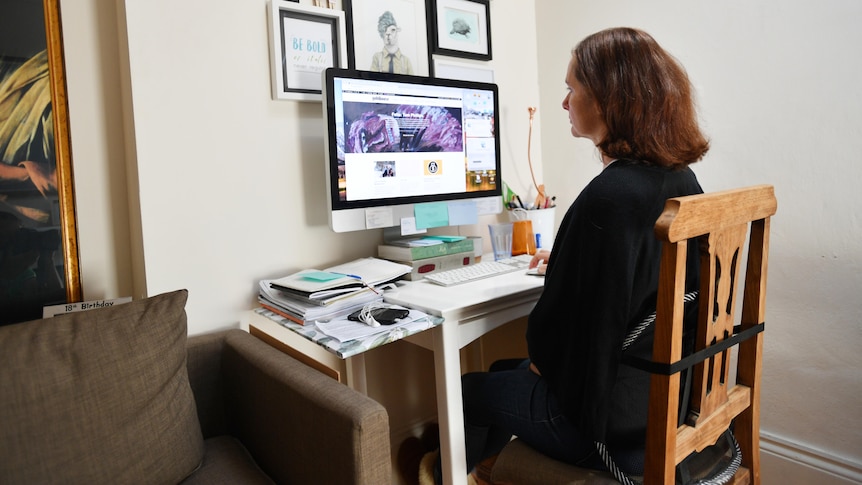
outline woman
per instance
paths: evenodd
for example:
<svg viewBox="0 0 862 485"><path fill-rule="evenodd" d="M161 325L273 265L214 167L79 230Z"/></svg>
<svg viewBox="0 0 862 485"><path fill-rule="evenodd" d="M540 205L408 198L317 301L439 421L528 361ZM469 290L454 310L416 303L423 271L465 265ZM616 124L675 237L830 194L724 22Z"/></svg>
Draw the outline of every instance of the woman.
<svg viewBox="0 0 862 485"><path fill-rule="evenodd" d="M620 365L623 343L628 333L655 310L661 247L652 229L668 198L703 192L689 165L703 158L710 145L698 127L691 86L684 69L646 33L632 28L613 28L588 36L574 48L566 75L567 92L561 106L568 112L572 136L592 140L600 153L604 168L583 190L564 216L551 252L539 252L530 265L546 267L545 290L528 320L527 335L529 359L514 369L465 375L462 379L466 430L468 470L501 450L513 434L546 455L575 465L604 468L594 442L605 443L618 466L631 475L642 472L650 375ZM641 356L651 356L652 336L648 329L625 352ZM697 288L696 256L689 259L689 289Z"/></svg>

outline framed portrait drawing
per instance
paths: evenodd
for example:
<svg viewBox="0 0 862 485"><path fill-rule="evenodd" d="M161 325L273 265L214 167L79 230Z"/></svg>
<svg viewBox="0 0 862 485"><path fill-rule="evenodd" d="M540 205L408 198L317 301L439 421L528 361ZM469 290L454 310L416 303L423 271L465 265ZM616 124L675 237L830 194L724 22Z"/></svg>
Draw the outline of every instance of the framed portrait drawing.
<svg viewBox="0 0 862 485"><path fill-rule="evenodd" d="M426 0L343 0L348 26L349 68L424 76L429 76L429 59L427 39Z"/></svg>
<svg viewBox="0 0 862 485"><path fill-rule="evenodd" d="M82 296L79 263L63 50L58 0L14 2L4 10L3 25L15 25L18 29L0 29L0 326L40 318L44 306L81 301ZM33 35L15 35L15 32L27 32Z"/></svg>
<svg viewBox="0 0 862 485"><path fill-rule="evenodd" d="M344 12L327 8L303 5L296 3L277 0L272 0L269 5L270 21L269 35L270 39L272 99L281 99L307 101L321 101L322 73L328 67L347 67L346 33Z"/></svg>
<svg viewBox="0 0 862 485"><path fill-rule="evenodd" d="M492 60L489 0L429 0L429 42L432 46L431 53L449 56L481 60Z"/></svg>

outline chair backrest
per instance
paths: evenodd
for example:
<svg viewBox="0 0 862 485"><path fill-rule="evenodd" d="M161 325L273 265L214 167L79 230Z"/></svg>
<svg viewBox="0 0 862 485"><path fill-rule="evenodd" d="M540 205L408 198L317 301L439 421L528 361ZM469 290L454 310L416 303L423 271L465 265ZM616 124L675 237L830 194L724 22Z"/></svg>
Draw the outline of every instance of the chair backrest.
<svg viewBox="0 0 862 485"><path fill-rule="evenodd" d="M719 192L669 199L655 227L656 235L664 243L657 303L653 361L665 367L665 372L651 376L651 385L644 483L674 484L675 466L690 454L710 446L734 423L733 431L742 453L742 466L737 476L748 476L752 483L759 484L759 415L769 228L770 216L776 213L777 203L772 186L764 185ZM688 240L697 237L701 251L698 325L694 357L682 362L684 297ZM694 367L689 413L684 424L679 425L680 368L688 367L692 360L700 361ZM740 324L734 329L738 285L744 280ZM735 386L730 375L730 353L734 345L738 347ZM749 235L747 263L744 278L741 272L745 237Z"/></svg>

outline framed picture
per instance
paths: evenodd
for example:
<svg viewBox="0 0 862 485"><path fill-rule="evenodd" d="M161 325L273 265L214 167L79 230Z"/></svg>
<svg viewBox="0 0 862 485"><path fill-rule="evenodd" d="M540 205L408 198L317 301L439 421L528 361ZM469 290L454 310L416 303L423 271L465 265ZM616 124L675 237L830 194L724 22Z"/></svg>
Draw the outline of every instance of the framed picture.
<svg viewBox="0 0 862 485"><path fill-rule="evenodd" d="M434 54L482 60L492 60L490 21L490 11L489 0L429 0L429 22L431 27L429 31L429 42L432 46L431 52Z"/></svg>
<svg viewBox="0 0 862 485"><path fill-rule="evenodd" d="M35 35L17 35L5 28L0 33L0 326L40 318L44 306L81 301L82 296L79 263L63 48L58 0L45 0L41 2L20 2L4 13L13 17L3 19L18 28L14 32L29 32Z"/></svg>
<svg viewBox="0 0 862 485"><path fill-rule="evenodd" d="M349 55L349 66L354 69L429 76L429 60L425 0L344 0L343 2L348 21Z"/></svg>
<svg viewBox="0 0 862 485"><path fill-rule="evenodd" d="M269 5L270 13L270 37L272 92L273 99L281 99L307 101L321 101L322 73L328 67L347 67L346 33L344 12L327 8L303 5L296 3L277 0L272 0Z"/></svg>
<svg viewBox="0 0 862 485"><path fill-rule="evenodd" d="M489 83L494 83L494 71L481 65L471 64L467 62L460 62L447 58L433 55L433 71L432 75L437 78L456 79Z"/></svg>

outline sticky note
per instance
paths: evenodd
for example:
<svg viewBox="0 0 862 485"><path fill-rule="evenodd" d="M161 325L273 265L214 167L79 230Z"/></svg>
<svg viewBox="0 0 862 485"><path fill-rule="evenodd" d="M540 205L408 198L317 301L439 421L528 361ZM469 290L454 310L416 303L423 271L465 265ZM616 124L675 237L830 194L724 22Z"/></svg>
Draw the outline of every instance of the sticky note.
<svg viewBox="0 0 862 485"><path fill-rule="evenodd" d="M302 274L303 279L311 280L321 282L325 282L345 277L341 274L322 271L310 271Z"/></svg>
<svg viewBox="0 0 862 485"><path fill-rule="evenodd" d="M415 217L405 217L401 218L401 222L400 227L402 236L425 233L428 232L424 229L417 229L416 225L416 221Z"/></svg>
<svg viewBox="0 0 862 485"><path fill-rule="evenodd" d="M437 235L429 235L425 239L437 240L439 242L455 242L460 241L466 239L466 236L459 236Z"/></svg>
<svg viewBox="0 0 862 485"><path fill-rule="evenodd" d="M366 229L370 229L386 227L394 225L392 208L388 207L382 208L370 208L365 210Z"/></svg>
<svg viewBox="0 0 862 485"><path fill-rule="evenodd" d="M478 209L475 201L453 201L448 203L448 225L465 225L476 224L478 221Z"/></svg>
<svg viewBox="0 0 862 485"><path fill-rule="evenodd" d="M494 198L489 198L481 199L481 202L477 204L477 211L478 215L484 215L497 214L502 211L502 197L496 197Z"/></svg>
<svg viewBox="0 0 862 485"><path fill-rule="evenodd" d="M448 204L445 202L433 202L414 205L414 214L416 221L416 225L417 229L425 229L433 227L449 226L449 219Z"/></svg>

